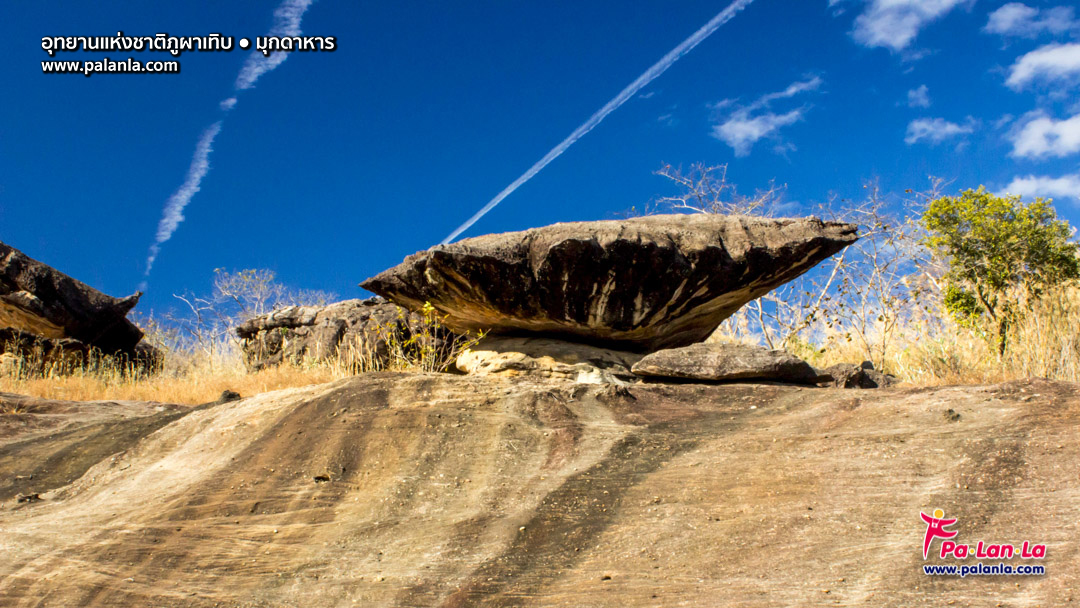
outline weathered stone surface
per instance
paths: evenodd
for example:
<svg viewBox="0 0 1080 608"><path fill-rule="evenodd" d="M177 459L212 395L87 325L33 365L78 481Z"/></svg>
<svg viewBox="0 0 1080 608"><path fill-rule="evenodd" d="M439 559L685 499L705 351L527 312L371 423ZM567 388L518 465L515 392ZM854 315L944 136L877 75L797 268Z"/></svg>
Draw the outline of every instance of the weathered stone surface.
<svg viewBox="0 0 1080 608"><path fill-rule="evenodd" d="M318 361L339 357L345 363L365 370L385 368L389 355L387 340L394 340L402 345L423 322L422 316L387 302L381 298L344 300L324 307L312 306L292 306L279 309L248 321L235 329L243 341L242 348L248 365L255 370L284 362ZM440 342L453 336L444 328L437 337Z"/></svg>
<svg viewBox="0 0 1080 608"><path fill-rule="evenodd" d="M895 377L883 373L874 369L872 362L866 361L859 365L841 363L828 367L823 373L830 385L839 388L857 388L864 389L888 387L897 383Z"/></svg>
<svg viewBox="0 0 1080 608"><path fill-rule="evenodd" d="M459 371L475 375L492 375L508 377L521 376L562 379L582 383L607 383L618 384L636 380L636 376L629 369L641 358L641 354L610 350L583 344L539 337L515 337L489 336L457 357L456 366Z"/></svg>
<svg viewBox="0 0 1080 608"><path fill-rule="evenodd" d="M868 397L837 389L755 384L595 386L524 378L378 373L199 408L146 403L63 403L1 395L0 431L0 605L5 608L104 607L435 607L596 608L838 606L897 608L1073 606L1080 586L1079 384L1033 380L990 386L881 389ZM1045 559L996 559L1012 566L1043 565L1046 576L927 577L921 568L928 563L972 564L979 560L922 560L923 513L937 508L957 519L958 540L1046 544ZM19 504L16 497L35 494L40 501Z"/></svg>
<svg viewBox="0 0 1080 608"><path fill-rule="evenodd" d="M32 259L16 249L0 242L0 327L7 327L50 339L73 339L108 354L120 352L132 353L142 337L142 332L126 318L127 313L137 304L140 293L120 299L111 297L40 262Z"/></svg>
<svg viewBox="0 0 1080 608"><path fill-rule="evenodd" d="M638 376L713 381L748 380L768 380L798 383L813 383L819 379L819 373L806 362L782 350L770 350L757 346L729 343L706 343L659 351L644 357L633 366L632 371Z"/></svg>
<svg viewBox="0 0 1080 608"><path fill-rule="evenodd" d="M428 301L445 316L447 325L454 330L542 333L643 352L703 341L719 323L749 301L793 279L857 239L854 225L812 219L775 219L699 214L649 216L626 220L566 223L519 232L488 235L439 246L407 257L403 263L361 283L363 287L414 310Z"/></svg>

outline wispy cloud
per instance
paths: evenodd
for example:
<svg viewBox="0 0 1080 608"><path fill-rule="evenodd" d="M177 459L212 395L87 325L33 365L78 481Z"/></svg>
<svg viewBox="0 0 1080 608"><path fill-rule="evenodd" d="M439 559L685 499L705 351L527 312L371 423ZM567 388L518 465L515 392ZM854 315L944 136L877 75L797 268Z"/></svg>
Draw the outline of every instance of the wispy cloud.
<svg viewBox="0 0 1080 608"><path fill-rule="evenodd" d="M284 0L274 12L274 24L269 32L269 36L297 36L301 34L301 19L314 0ZM264 74L274 69L288 58L289 52L273 52L268 56L264 56L259 52L252 51L239 73L235 86L237 90L244 90L252 88L257 80Z"/></svg>
<svg viewBox="0 0 1080 608"><path fill-rule="evenodd" d="M868 47L883 47L898 53L908 47L925 25L944 16L959 5L967 3L971 0L865 0L866 8L855 20L852 35L857 42ZM840 2L831 0L828 6L833 7Z"/></svg>
<svg viewBox="0 0 1080 608"><path fill-rule="evenodd" d="M948 121L942 118L928 118L924 117L911 121L908 125L904 141L907 145L912 145L921 141L926 141L933 145L939 144L947 139L974 132L975 121L969 117L966 123L962 125Z"/></svg>
<svg viewBox="0 0 1080 608"><path fill-rule="evenodd" d="M236 97L234 96L221 101L219 104L220 108L225 111L229 111L235 107L238 101Z"/></svg>
<svg viewBox="0 0 1080 608"><path fill-rule="evenodd" d="M1022 158L1063 157L1080 152L1080 114L1064 120L1056 120L1042 111L1036 111L1026 116L1017 127L1013 129L1010 138L1013 144L1012 156Z"/></svg>
<svg viewBox="0 0 1080 608"><path fill-rule="evenodd" d="M1073 7L1062 6L1043 9L1031 7L1019 2L1011 2L990 13L988 21L983 30L988 33L1014 37L1034 38L1043 33L1060 34L1073 30L1080 29L1080 23L1075 20Z"/></svg>
<svg viewBox="0 0 1080 608"><path fill-rule="evenodd" d="M929 108L931 105L931 101L928 92L928 86L924 84L917 88L909 90L907 94L907 103L910 108Z"/></svg>
<svg viewBox="0 0 1080 608"><path fill-rule="evenodd" d="M1020 90L1036 81L1057 84L1070 84L1080 80L1080 43L1056 44L1045 45L1018 58L1011 67L1006 83L1011 89Z"/></svg>
<svg viewBox="0 0 1080 608"><path fill-rule="evenodd" d="M145 275L149 275L162 244L169 240L179 225L184 219L183 211L201 187L201 182L210 168L209 158L214 140L221 130L222 122L218 121L205 130L198 141L187 175L183 184L167 201L163 211L163 215L159 223L154 243L151 247L147 261Z"/></svg>
<svg viewBox="0 0 1080 608"><path fill-rule="evenodd" d="M1080 203L1080 174L1074 174L1057 177L1028 175L1023 177L1017 176L1006 186L1005 191L1011 194L1017 194L1025 196L1033 196L1064 198L1072 199Z"/></svg>
<svg viewBox="0 0 1080 608"><path fill-rule="evenodd" d="M770 107L775 102L793 97L801 93L819 89L824 82L818 75L807 79L794 82L782 91L766 94L746 106L738 106L735 100L728 99L712 104L711 108L716 112L717 119L711 130L711 135L730 146L737 156L745 156L750 153L755 143L766 137L776 137L780 129L800 121L808 107L804 106L779 113L771 111ZM786 146L780 146L781 150L791 149Z"/></svg>

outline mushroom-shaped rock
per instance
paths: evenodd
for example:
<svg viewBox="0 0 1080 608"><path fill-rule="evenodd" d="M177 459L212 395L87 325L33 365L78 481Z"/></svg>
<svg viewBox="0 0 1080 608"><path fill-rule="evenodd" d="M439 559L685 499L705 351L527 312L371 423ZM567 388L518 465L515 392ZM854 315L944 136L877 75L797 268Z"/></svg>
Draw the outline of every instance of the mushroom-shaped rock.
<svg viewBox="0 0 1080 608"><path fill-rule="evenodd" d="M565 223L518 232L487 235L438 246L407 257L401 264L363 282L361 286L408 308L418 309L427 301L445 317L446 326L456 331L542 334L641 352L701 342L726 318L747 302L795 278L856 240L856 226L813 218L783 219L696 214L647 216L625 220Z"/></svg>

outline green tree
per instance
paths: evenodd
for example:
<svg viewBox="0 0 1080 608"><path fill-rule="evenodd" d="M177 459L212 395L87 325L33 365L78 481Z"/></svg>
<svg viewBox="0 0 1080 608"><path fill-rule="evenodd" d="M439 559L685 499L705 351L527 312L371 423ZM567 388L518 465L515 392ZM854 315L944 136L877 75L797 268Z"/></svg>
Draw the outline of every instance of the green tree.
<svg viewBox="0 0 1080 608"><path fill-rule="evenodd" d="M1045 288L1080 276L1080 260L1077 243L1071 240L1074 232L1066 221L1057 219L1051 200L1038 198L1028 204L1023 203L1020 196L997 196L981 187L977 190L969 189L954 197L942 197L929 202L921 221L928 232L927 245L948 263L945 307L964 324L986 324L1001 356L1005 352L1007 332L1011 321L1021 312L1019 308L1020 297L1025 293L1037 295Z"/></svg>

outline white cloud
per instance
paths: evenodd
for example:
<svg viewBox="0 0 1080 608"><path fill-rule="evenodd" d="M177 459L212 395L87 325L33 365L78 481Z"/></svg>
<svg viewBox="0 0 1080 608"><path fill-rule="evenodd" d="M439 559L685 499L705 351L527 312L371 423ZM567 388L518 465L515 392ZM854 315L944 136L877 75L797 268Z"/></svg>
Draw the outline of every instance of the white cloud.
<svg viewBox="0 0 1080 608"><path fill-rule="evenodd" d="M1080 152L1080 113L1068 119L1057 121L1041 111L1030 114L1022 124L1013 130L1010 138L1013 144L1012 156L1026 158L1062 157Z"/></svg>
<svg viewBox="0 0 1080 608"><path fill-rule="evenodd" d="M1080 174L1057 177L1028 175L1023 177L1016 176L1005 189L1006 193L1033 197L1037 196L1046 197L1069 198L1080 202Z"/></svg>
<svg viewBox="0 0 1080 608"><path fill-rule="evenodd" d="M234 108L238 101L236 97L231 97L221 101L219 105L223 111L228 111Z"/></svg>
<svg viewBox="0 0 1080 608"><path fill-rule="evenodd" d="M907 102L909 107L916 108L914 107L926 108L930 107L931 103L928 93L928 88L925 84L915 89L909 90L907 94Z"/></svg>
<svg viewBox="0 0 1080 608"><path fill-rule="evenodd" d="M984 28L985 32L1009 36L1033 38L1044 32L1055 34L1061 34L1080 27L1080 23L1074 19L1074 8L1064 6L1045 9L1033 8L1019 2L1013 2L1004 5L990 14L988 22Z"/></svg>
<svg viewBox="0 0 1080 608"><path fill-rule="evenodd" d="M909 146L923 140L935 145L953 137L974 132L974 121L969 118L966 124L962 125L939 118L920 118L909 122L904 140Z"/></svg>
<svg viewBox="0 0 1080 608"><path fill-rule="evenodd" d="M1036 80L1052 83L1070 83L1080 78L1080 43L1070 43L1066 44L1047 44L1018 58L1011 67L1006 83L1012 89L1019 90Z"/></svg>
<svg viewBox="0 0 1080 608"><path fill-rule="evenodd" d="M717 112L736 106L732 111L726 113L712 128L711 135L731 146L737 156L745 156L749 154L754 144L763 138L777 136L780 129L802 120L806 107L796 108L780 114L767 110L773 102L791 98L801 93L816 90L824 83L817 75L806 80L794 82L782 91L766 94L746 106L737 106L734 100L728 99L712 104L711 108ZM780 150L790 149L781 145Z"/></svg>
<svg viewBox="0 0 1080 608"><path fill-rule="evenodd" d="M304 14L314 0L284 0L274 12L274 23L269 32L269 36L291 37L301 35L301 21ZM288 58L290 53L280 51L272 52L267 56L263 56L261 52L251 50L247 60L243 66L235 84L236 90L244 90L252 88L257 80L264 74L274 69Z"/></svg>
<svg viewBox="0 0 1080 608"><path fill-rule="evenodd" d="M883 47L895 51L902 51L912 42L925 25L945 15L958 5L965 4L969 0L867 0L867 9L857 17L852 35L857 42L868 47ZM830 7L835 6L835 2L830 1Z"/></svg>
<svg viewBox="0 0 1080 608"><path fill-rule="evenodd" d="M746 110L738 110L724 122L713 127L712 135L730 145L737 156L745 156L749 154L754 143L765 137L773 135L781 128L795 123L802 119L803 109L796 109L783 114L777 114L769 112L756 116L750 116Z"/></svg>

